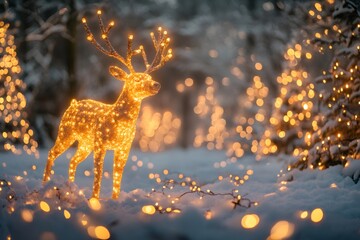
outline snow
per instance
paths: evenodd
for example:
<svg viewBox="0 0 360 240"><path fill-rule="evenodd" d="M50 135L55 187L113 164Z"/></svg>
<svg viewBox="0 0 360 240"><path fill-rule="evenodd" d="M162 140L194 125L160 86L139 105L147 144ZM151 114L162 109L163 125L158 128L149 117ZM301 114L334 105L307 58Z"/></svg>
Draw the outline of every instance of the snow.
<svg viewBox="0 0 360 240"><path fill-rule="evenodd" d="M0 239L4 239L9 235L14 239L89 239L95 226L105 226L109 231L112 239L265 239L270 236L271 229L277 222L284 220L294 225L294 233L288 239L360 239L360 208L358 202L360 198L360 185L354 183L347 172L347 167L335 166L323 171L316 170L292 171L293 181L283 182L277 176L285 164L272 157L257 163L254 156L247 155L236 162L227 161L224 151L209 151L205 149L191 149L187 150L175 149L159 153L143 153L137 150L132 151L124 172L121 194L118 200L111 200L111 179L112 153L107 154L104 165L104 174L101 192L101 209L97 211L91 208L88 201L91 195L93 179L93 165L92 156L79 165L74 183L67 182L67 175L69 160L75 150L71 149L56 160L52 180L43 186L41 181L48 150L40 150L40 160L24 155L15 155L8 153L0 153L0 179L12 182L9 187L3 185L0 194L0 202L2 206L0 218ZM158 193L153 193L148 197L152 188L161 189L162 185L149 178L150 173L158 173L161 179L177 179L180 173L201 185L202 190L208 189L217 193L225 193L237 188L242 196L258 203L258 205L247 208L238 207L233 210L232 198L223 196L205 196L201 200L197 194L189 194L174 203L174 207L181 209L181 213L145 215L142 211L142 206L157 203L170 205L168 197ZM242 218L248 214L258 214L260 221L253 229L245 229L241 224ZM324 217L320 222L315 223L310 218L311 212L317 208L323 209ZM237 176L243 179L247 172L249 178L243 185L235 186L228 175ZM176 187L172 190L165 191L173 196L179 196L186 188ZM43 212L39 204L42 200L50 206L50 212ZM308 211L308 216L304 219L300 218L300 211ZM26 222L24 217L29 211L32 217L31 221ZM15 200L6 200L7 195L15 193ZM210 220L205 219L205 214L210 211L212 215ZM70 218L66 219L64 215L64 209L70 213ZM356 159L349 167L358 165ZM163 169L168 170L169 174L165 175ZM219 175L224 178L220 182ZM224 167L214 168L219 165Z"/></svg>

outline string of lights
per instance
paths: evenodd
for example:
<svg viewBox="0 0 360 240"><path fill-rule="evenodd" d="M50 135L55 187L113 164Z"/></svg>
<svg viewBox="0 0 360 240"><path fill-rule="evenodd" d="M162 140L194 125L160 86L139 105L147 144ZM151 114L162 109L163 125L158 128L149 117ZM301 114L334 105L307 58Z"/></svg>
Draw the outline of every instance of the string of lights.
<svg viewBox="0 0 360 240"><path fill-rule="evenodd" d="M161 180L160 176L154 180L161 186L157 189L154 188L147 194L147 198L159 200L152 205L144 205L142 211L146 214L152 215L157 212L161 214L166 213L181 213L182 209L178 206L181 200L187 197L194 197L202 200L205 198L213 197L222 199L227 202L231 202L233 209L239 208L248 208L259 205L258 203L247 198L247 194L240 195L239 189L231 189L231 191L225 192L220 192L214 191L206 187L210 183L202 184L198 183L190 177L187 177L182 174L178 174L178 180L173 178ZM223 181L229 181L235 186L239 186L245 183L249 179L249 175L252 175L253 171L249 169L246 174L242 177L230 174L228 177L219 176L212 184Z"/></svg>

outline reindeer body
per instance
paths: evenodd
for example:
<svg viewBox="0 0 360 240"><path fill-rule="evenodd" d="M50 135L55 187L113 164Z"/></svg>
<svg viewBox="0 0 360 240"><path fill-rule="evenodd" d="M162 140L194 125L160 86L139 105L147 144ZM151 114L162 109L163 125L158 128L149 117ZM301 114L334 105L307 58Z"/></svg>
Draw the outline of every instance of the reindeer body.
<svg viewBox="0 0 360 240"><path fill-rule="evenodd" d="M50 150L44 174L43 182L50 180L51 169L56 158L69 148L76 140L78 143L78 148L75 154L70 160L69 175L69 181L74 181L78 164L85 160L90 153L94 151L94 174L93 197L99 198L104 158L107 150L114 150L113 178L113 187L112 196L115 200L119 196L121 183L123 172L131 147L135 135L136 125L136 121L138 117L142 100L147 97L157 94L160 88L160 84L153 80L148 73L152 72L164 65L172 56L171 49L166 52L170 39L166 36L167 32L159 28L159 39L155 38L153 32L151 35L156 52L155 58L151 64L148 63L145 51L141 45L138 50L132 50L132 44L133 36L129 35L127 54L125 58L121 56L115 51L107 37L109 30L115 25L112 21L106 29L100 16L102 11L98 10L98 16L102 39L104 40L109 50L104 49L94 38L86 23L86 18L82 20L89 40L102 52L109 56L117 59L130 70L130 75L115 65L109 68L110 74L119 80L125 81L123 89L119 97L115 103L111 105L92 100L72 101L70 106L65 112L60 123L58 135L54 147ZM146 67L146 71L142 73L134 70L131 63L131 58L135 55L141 53Z"/></svg>
<svg viewBox="0 0 360 240"><path fill-rule="evenodd" d="M136 122L140 109L141 101L137 101L127 96L125 98L123 93L113 105L107 104L92 100L85 100L79 101L73 100L70 106L63 115L59 128L59 137L63 138L66 137L75 141L81 141L85 139L88 144L89 149L95 150L95 146L102 146L109 150L115 150L121 147L119 143L123 143L125 139L133 139L135 134L135 128Z"/></svg>
<svg viewBox="0 0 360 240"><path fill-rule="evenodd" d="M90 153L94 151L94 180L93 197L99 198L104 157L107 150L114 150L115 155L113 167L113 198L118 198L123 172L131 147L135 135L136 127L136 121L139 114L142 98L156 94L160 88L160 84L152 80L148 74L144 73L135 73L127 76L120 76L126 78L124 88L116 102L111 105L92 100L72 101L70 106L65 112L60 123L58 135L54 146L50 151L44 175L44 181L48 180L51 172L51 168L55 159L72 145L76 141L78 141L78 148L75 154L70 161L69 174L69 180L74 182L78 164L85 160ZM110 72L115 76L119 77L123 72L116 67L110 67Z"/></svg>
<svg viewBox="0 0 360 240"><path fill-rule="evenodd" d="M89 154L94 151L94 187L93 196L98 198L100 191L100 185L102 174L103 162L106 150L114 150L115 156L113 167L114 176L113 187L113 198L117 198L121 183L122 175L135 134L136 126L136 121L140 110L141 100L133 99L125 86L124 90L116 102L112 105L106 104L92 100L85 100L79 101L73 100L69 108L66 110L60 123L58 136L55 145L50 151L45 174L46 176L50 176L51 167L55 159L72 145L76 140L79 143L77 151L70 161L69 174L69 180L74 182L77 165L86 159Z"/></svg>

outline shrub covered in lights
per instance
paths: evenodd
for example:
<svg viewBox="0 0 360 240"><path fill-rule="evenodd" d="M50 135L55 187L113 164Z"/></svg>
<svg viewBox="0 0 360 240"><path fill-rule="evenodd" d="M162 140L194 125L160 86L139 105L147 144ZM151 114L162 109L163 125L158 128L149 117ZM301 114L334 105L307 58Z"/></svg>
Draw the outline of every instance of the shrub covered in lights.
<svg viewBox="0 0 360 240"><path fill-rule="evenodd" d="M29 124L26 113L24 110L27 103L23 92L26 86L19 76L21 72L21 68L18 61L16 47L14 43L14 36L8 33L9 25L1 20L0 23L0 149L2 149L16 153L21 153L22 149L17 146L23 146L23 150L28 154L38 154L37 149L38 144L34 138L34 133Z"/></svg>
<svg viewBox="0 0 360 240"><path fill-rule="evenodd" d="M312 33L308 42L316 46L320 52L330 51L335 55L328 71L324 71L322 76L318 77L318 97L321 104L321 119L318 130L314 131L311 137L311 148L301 156L295 163L291 164L290 168L318 168L322 169L334 165L340 164L345 165L350 161L360 158L360 127L359 129L360 100L360 18L357 4L352 1L331 1L329 0L323 3L315 3L309 11L309 15L313 16L313 22L309 27Z"/></svg>

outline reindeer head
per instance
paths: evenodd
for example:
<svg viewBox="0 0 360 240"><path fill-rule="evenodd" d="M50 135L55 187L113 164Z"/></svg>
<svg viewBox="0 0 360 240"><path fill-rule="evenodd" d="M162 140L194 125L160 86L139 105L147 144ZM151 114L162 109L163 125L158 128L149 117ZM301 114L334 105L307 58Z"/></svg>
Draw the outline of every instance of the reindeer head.
<svg viewBox="0 0 360 240"><path fill-rule="evenodd" d="M151 64L149 64L146 53L142 45L137 49L133 50L132 47L133 39L133 35L129 35L128 39L127 52L126 57L121 56L113 47L108 38L109 32L114 25L113 21L110 22L106 28L104 25L101 16L102 12L99 9L97 12L99 25L101 33L101 38L105 41L106 48L100 45L94 37L88 26L85 18L81 19L87 34L87 39L96 46L96 48L106 55L116 59L131 72L129 74L124 70L117 66L110 66L109 70L110 74L116 78L116 79L125 81L125 85L130 94L136 99L142 100L143 98L157 94L161 86L158 82L154 81L149 74L150 73L162 67L165 63L171 59L172 55L172 50L168 48L171 39L167 36L167 32L160 27L157 30L157 37L152 31L150 34L155 50L155 56ZM146 68L145 72L136 72L134 69L131 61L133 56L138 54L141 54Z"/></svg>
<svg viewBox="0 0 360 240"><path fill-rule="evenodd" d="M109 69L110 74L116 78L116 79L125 81L126 88L129 93L136 99L141 100L145 98L146 97L151 96L157 94L160 89L161 86L159 82L154 81L150 75L146 73L134 73L128 74L120 68L116 66L110 66Z"/></svg>

